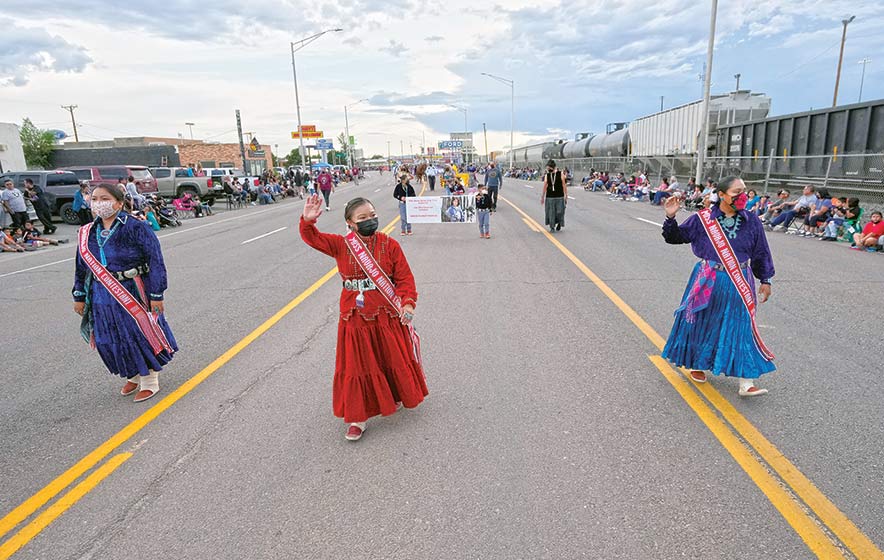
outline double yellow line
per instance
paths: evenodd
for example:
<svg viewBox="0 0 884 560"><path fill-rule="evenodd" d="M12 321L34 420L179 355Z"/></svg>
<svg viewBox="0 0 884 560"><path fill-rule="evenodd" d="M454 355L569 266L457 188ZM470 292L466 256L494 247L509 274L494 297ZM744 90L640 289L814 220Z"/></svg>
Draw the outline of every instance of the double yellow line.
<svg viewBox="0 0 884 560"><path fill-rule="evenodd" d="M339 271L335 266L304 291L207 366L87 455L66 471L3 517L0 521L0 537L4 536L29 517L145 427L208 378L271 328L336 275ZM12 536L0 545L0 560L7 560L132 456L130 452L116 454ZM390 233L399 221L398 216L383 229L383 233Z"/></svg>
<svg viewBox="0 0 884 560"><path fill-rule="evenodd" d="M832 536L859 559L884 560L884 553L795 466L710 384L698 385L688 381L688 372L683 369L677 370L659 355L649 356L651 361L776 508L818 558L846 558L843 550ZM500 197L518 212L529 228L544 235L561 252L661 351L666 341L633 309L589 268L557 239L526 213L506 198Z"/></svg>

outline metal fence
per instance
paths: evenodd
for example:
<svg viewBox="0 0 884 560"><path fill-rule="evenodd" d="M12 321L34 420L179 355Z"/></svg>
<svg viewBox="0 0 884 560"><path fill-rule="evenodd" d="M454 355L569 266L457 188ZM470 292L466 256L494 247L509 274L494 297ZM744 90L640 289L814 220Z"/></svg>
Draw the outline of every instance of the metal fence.
<svg viewBox="0 0 884 560"><path fill-rule="evenodd" d="M844 154L817 156L769 156L749 157L714 157L706 159L704 176L717 180L729 175L741 176L749 187L764 193L786 188L794 193L805 185L812 185L818 188L826 188L835 197L858 197L866 207L884 208L884 154ZM682 185L696 173L697 156L676 156L672 157L619 157L564 159L556 160L559 169L570 169L576 185L593 171L606 171L610 174L622 172L628 177L644 172L653 185L659 184L663 177L676 176ZM544 160L520 165L542 171L546 165Z"/></svg>

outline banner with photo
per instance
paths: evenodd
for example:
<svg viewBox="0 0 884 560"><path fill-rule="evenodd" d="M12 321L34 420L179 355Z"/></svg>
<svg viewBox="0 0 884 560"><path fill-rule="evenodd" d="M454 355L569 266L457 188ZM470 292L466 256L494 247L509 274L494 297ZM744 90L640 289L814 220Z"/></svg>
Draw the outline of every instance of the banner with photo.
<svg viewBox="0 0 884 560"><path fill-rule="evenodd" d="M413 224L422 223L476 223L477 215L475 199L475 194L466 194L464 195L452 195L436 197L412 197L406 199L406 213L408 222Z"/></svg>

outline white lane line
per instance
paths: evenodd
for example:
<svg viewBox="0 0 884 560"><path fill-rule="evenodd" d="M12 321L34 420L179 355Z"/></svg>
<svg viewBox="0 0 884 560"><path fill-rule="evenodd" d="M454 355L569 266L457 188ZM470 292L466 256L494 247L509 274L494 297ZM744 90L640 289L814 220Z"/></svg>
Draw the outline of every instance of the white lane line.
<svg viewBox="0 0 884 560"><path fill-rule="evenodd" d="M68 262L73 261L75 257L69 258L53 262L24 269L19 270L3 274L0 274L0 278L35 270L51 266Z"/></svg>
<svg viewBox="0 0 884 560"><path fill-rule="evenodd" d="M571 196L569 196L566 198L573 200L575 200L575 198Z"/></svg>
<svg viewBox="0 0 884 560"><path fill-rule="evenodd" d="M534 189L535 187L531 185L526 184L522 185L526 188Z"/></svg>
<svg viewBox="0 0 884 560"><path fill-rule="evenodd" d="M287 229L287 225L283 227L279 228L270 232L263 234L248 240L242 242L241 245L244 245L263 238L273 234Z"/></svg>
<svg viewBox="0 0 884 560"><path fill-rule="evenodd" d="M373 192L378 193L376 192L380 192L381 188L378 188L373 191Z"/></svg>
<svg viewBox="0 0 884 560"><path fill-rule="evenodd" d="M664 224L658 223L653 221L638 217L633 217L637 220L653 225L660 227Z"/></svg>
<svg viewBox="0 0 884 560"><path fill-rule="evenodd" d="M227 218L193 227L186 228L178 231L158 236L161 239L184 233L186 233L207 227L223 223L280 209L280 207L277 207L238 215L233 217ZM10 272L6 273L0 275L1 278L23 273L73 261L75 257L69 258L40 265ZM62 249L70 247L55 247L53 249ZM27 255L40 254L37 252L32 252ZM288 205L284 205L283 208Z"/></svg>

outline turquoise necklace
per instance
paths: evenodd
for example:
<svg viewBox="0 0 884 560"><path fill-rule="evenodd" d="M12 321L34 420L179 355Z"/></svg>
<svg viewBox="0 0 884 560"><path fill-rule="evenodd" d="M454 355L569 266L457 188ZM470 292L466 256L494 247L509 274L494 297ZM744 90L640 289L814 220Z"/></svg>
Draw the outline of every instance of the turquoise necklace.
<svg viewBox="0 0 884 560"><path fill-rule="evenodd" d="M739 214L731 217L721 214L717 219L728 238L733 239L737 238L737 233L742 222L742 219Z"/></svg>
<svg viewBox="0 0 884 560"><path fill-rule="evenodd" d="M115 219L114 225L108 230L103 228L103 224L99 221L96 239L100 252L100 259L103 266L107 266L107 262L104 250L104 247L108 241L118 228L120 222Z"/></svg>

